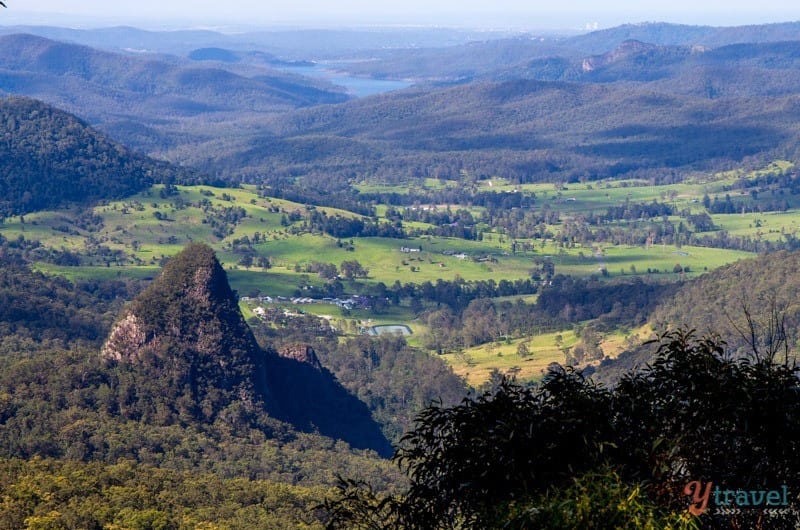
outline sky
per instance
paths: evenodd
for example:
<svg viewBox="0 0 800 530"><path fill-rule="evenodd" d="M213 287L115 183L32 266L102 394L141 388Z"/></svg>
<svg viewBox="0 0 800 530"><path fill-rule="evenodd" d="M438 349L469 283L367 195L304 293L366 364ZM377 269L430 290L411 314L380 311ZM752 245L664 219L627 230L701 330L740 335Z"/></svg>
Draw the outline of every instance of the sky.
<svg viewBox="0 0 800 530"><path fill-rule="evenodd" d="M800 20L800 3L795 0L666 0L658 1L636 0L530 0L408 0L385 2L377 0L293 0L276 2L247 0L143 0L120 2L105 0L84 0L77 2L46 0L4 0L9 9L0 11L0 24L40 24L79 27L93 27L122 24L156 28L223 27L227 26L266 27L292 25L308 27L347 27L377 25L455 26L476 28L557 29L575 30L608 27L626 23L661 21L680 23L724 26Z"/></svg>

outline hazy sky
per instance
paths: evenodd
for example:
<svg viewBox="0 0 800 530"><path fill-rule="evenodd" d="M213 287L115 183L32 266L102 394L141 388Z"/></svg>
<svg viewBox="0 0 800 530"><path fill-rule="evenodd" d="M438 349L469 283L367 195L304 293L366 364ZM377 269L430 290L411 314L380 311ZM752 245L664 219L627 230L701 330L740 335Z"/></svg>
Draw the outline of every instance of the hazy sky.
<svg viewBox="0 0 800 530"><path fill-rule="evenodd" d="M597 23L601 28L627 22L664 21L697 24L727 25L800 20L800 3L795 0L664 0L660 1L632 0L526 0L408 0L385 2L377 0L293 0L274 2L239 0L141 0L122 2L103 0L85 0L74 2L47 0L4 0L9 9L0 11L0 24L53 24L83 26L118 24L183 27L241 24L266 27L275 25L294 24L310 26L328 26L380 24L448 25L500 27L578 29Z"/></svg>

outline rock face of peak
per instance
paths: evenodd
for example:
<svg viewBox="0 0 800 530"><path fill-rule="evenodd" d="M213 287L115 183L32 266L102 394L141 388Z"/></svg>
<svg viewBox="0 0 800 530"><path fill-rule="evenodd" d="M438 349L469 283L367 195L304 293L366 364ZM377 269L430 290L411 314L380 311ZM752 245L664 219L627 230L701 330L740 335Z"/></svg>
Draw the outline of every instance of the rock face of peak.
<svg viewBox="0 0 800 530"><path fill-rule="evenodd" d="M323 368L317 356L315 351L311 346L304 344L294 344L294 345L283 347L278 353L280 357L297 361L313 368L318 371L322 371Z"/></svg>
<svg viewBox="0 0 800 530"><path fill-rule="evenodd" d="M583 62L583 68L584 72L589 72L601 67L606 66L627 58L654 50L658 48L657 46L652 44L641 42L637 40L630 39L625 41L613 50L604 54L587 58Z"/></svg>
<svg viewBox="0 0 800 530"><path fill-rule="evenodd" d="M114 329L104 349L105 355L120 360L132 360L131 355L140 355L147 350L157 353L176 346L190 347L202 355L219 357L219 361L225 364L247 362L259 346L238 309L238 302L228 283L226 275L210 247L200 244L192 244L168 262L158 279L133 301L124 320ZM135 345L134 354L129 348Z"/></svg>
<svg viewBox="0 0 800 530"><path fill-rule="evenodd" d="M114 327L102 350L103 355L111 361L128 364L165 380L164 396L198 405L194 415L201 419L212 419L219 410L237 400L252 408L259 401L270 402L265 376L265 357L240 312L237 299L229 286L226 275L216 258L212 249L202 244L191 244L166 265L160 277L156 280L130 304L123 317Z"/></svg>
<svg viewBox="0 0 800 530"><path fill-rule="evenodd" d="M385 456L391 455L391 447L372 418L366 405L348 392L320 362L312 346L298 344L284 348L279 353L261 350L239 309L237 298L229 286L226 275L210 247L200 244L191 244L167 264L158 278L132 302L113 329L102 350L103 357L123 371L128 381L132 381L129 403L120 403L120 409L135 408L139 419L158 423L215 421L226 408L233 407L226 417L241 413L264 413L290 424L296 429L344 440L355 448L375 450Z"/></svg>

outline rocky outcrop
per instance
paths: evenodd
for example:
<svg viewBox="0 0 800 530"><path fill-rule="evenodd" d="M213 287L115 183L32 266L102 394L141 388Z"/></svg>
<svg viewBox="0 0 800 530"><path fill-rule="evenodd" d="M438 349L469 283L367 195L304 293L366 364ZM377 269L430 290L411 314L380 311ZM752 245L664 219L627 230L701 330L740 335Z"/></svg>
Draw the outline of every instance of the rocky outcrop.
<svg viewBox="0 0 800 530"><path fill-rule="evenodd" d="M388 457L392 450L364 403L348 392L320 362L313 348L305 344L294 344L277 352L261 349L239 310L238 302L212 249L206 245L192 244L167 263L158 278L132 302L112 330L102 350L105 360L131 373L131 380L144 382L126 397L125 409L137 409L136 416L146 421L151 417L167 423L191 420L203 423L214 422L223 410L230 408L229 417L242 409L257 421L260 412L288 423L298 430L317 433L345 441L357 448L374 450Z"/></svg>
<svg viewBox="0 0 800 530"><path fill-rule="evenodd" d="M310 346L306 344L293 344L295 345L286 346L277 353L284 358L294 360L312 367L313 368L318 371L322 371L322 366L318 358L314 349Z"/></svg>
<svg viewBox="0 0 800 530"><path fill-rule="evenodd" d="M590 57L583 60L582 68L584 72L590 72L594 70L614 63L619 61L657 48L656 45L650 44L635 40L627 40L611 51L604 54Z"/></svg>
<svg viewBox="0 0 800 530"><path fill-rule="evenodd" d="M193 243L170 261L156 280L134 300L114 327L101 351L110 362L126 364L145 374L152 384L147 392L141 391L140 395L151 394L148 399L168 401L177 416L181 413L173 404L179 401L187 405L200 420L213 420L221 410L237 401L251 409L261 402L266 406L273 402L266 381L266 354L259 346L239 310L237 298L229 286L226 275L210 247Z"/></svg>
<svg viewBox="0 0 800 530"><path fill-rule="evenodd" d="M110 335L102 349L102 355L108 358L116 361L131 360L138 360L146 348L147 344L147 336L144 330L144 326L138 317L134 313L129 313L115 325Z"/></svg>

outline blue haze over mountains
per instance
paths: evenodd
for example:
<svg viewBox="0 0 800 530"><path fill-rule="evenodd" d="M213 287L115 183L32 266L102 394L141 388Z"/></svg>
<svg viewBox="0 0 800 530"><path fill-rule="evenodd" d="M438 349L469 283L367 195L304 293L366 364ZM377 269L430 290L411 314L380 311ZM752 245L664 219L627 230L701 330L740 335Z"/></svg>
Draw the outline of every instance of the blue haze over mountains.
<svg viewBox="0 0 800 530"><path fill-rule="evenodd" d="M228 178L246 179L258 174L333 171L333 176L360 173L378 177L413 178L419 167L441 167L442 175L459 175L442 157L473 167L479 173L501 172L519 180L597 178L646 171L660 179L677 169L727 168L757 154L764 159L789 155L797 150L796 107L792 102L800 84L797 64L800 23L725 28L654 23L623 26L574 36L418 28L280 31L227 34L208 31L151 32L128 27L86 30L45 27L0 27L0 93L34 97L73 113L120 142L146 154ZM289 71L297 66L329 69L338 75L414 85L409 89L356 99L344 87ZM682 147L688 137L694 140L688 150Z"/></svg>

